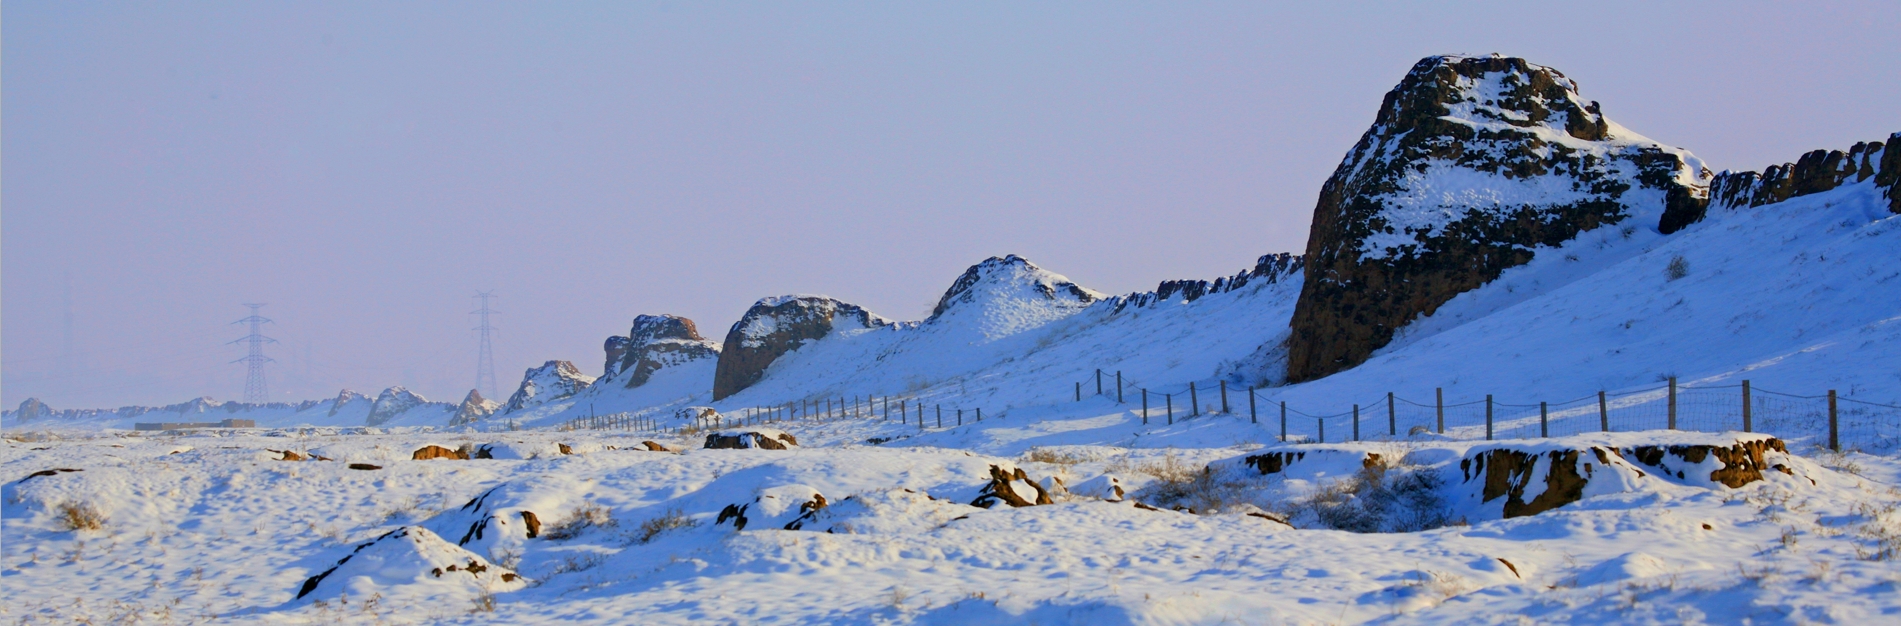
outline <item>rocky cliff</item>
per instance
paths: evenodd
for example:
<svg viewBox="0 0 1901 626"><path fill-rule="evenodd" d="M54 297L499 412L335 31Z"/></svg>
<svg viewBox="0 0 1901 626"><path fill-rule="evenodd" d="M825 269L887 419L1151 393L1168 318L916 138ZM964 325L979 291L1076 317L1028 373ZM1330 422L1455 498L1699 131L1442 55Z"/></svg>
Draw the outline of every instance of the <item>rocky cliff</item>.
<svg viewBox="0 0 1901 626"><path fill-rule="evenodd" d="M1880 188L1891 212L1901 214L1901 155L1901 133L1894 133L1885 141L1857 143L1846 152L1837 150L1817 150L1804 154L1795 162L1772 166L1760 173L1751 171L1735 172L1726 171L1716 176L1710 187L1708 208L1717 210L1749 208L1784 201L1792 198L1831 190L1839 186L1871 180ZM1700 204L1686 204L1664 214L1659 229L1667 235L1703 219L1706 207Z"/></svg>
<svg viewBox="0 0 1901 626"><path fill-rule="evenodd" d="M1555 70L1515 58L1438 56L1421 60L1385 98L1376 120L1322 188L1310 233L1303 288L1290 326L1288 380L1296 382L1318 378L1358 364L1391 340L1396 330L1417 317L1430 314L1455 295L1493 280L1505 269L1529 262L1535 247L1563 242L1586 230L1629 220L1647 229L1664 215L1696 210L1707 198L1707 174L1695 156L1641 137L1605 119L1598 104L1581 99L1576 83Z"/></svg>
<svg viewBox="0 0 1901 626"><path fill-rule="evenodd" d="M467 395L447 424L449 426L458 426L472 424L480 421L493 414L500 405L495 401L486 399L476 390L472 389Z"/></svg>
<svg viewBox="0 0 1901 626"><path fill-rule="evenodd" d="M370 426L379 426L390 422L415 409L429 407L444 409L454 407L446 403L436 403L428 401L425 397L410 391L400 385L381 391L372 406L364 423Z"/></svg>
<svg viewBox="0 0 1901 626"><path fill-rule="evenodd" d="M512 412L534 407L571 396L593 383L596 378L585 375L571 361L551 360L538 367L526 370L522 382L515 393L506 402L503 412Z"/></svg>
<svg viewBox="0 0 1901 626"><path fill-rule="evenodd" d="M600 383L618 384L629 389L643 386L655 372L663 368L703 359L718 359L721 346L700 336L692 320L674 315L640 315L634 319L628 335L608 337L605 344L606 361Z"/></svg>
<svg viewBox="0 0 1901 626"><path fill-rule="evenodd" d="M799 295L768 298L756 302L730 330L721 348L715 372L713 399L718 400L732 395L759 381L768 367L781 356L796 349L805 342L820 339L839 329L883 328L892 323L855 305L822 296Z"/></svg>

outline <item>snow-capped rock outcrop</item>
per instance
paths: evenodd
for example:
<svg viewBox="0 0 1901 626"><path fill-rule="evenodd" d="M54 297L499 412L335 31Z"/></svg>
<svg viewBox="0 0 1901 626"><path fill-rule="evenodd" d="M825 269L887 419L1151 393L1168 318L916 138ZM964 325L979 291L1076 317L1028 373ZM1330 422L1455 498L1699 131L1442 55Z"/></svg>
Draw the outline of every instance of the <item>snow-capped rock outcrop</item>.
<svg viewBox="0 0 1901 626"><path fill-rule="evenodd" d="M574 395L594 382L596 378L585 375L571 361L551 360L538 367L526 370L521 384L516 392L510 396L504 408L503 413L523 410Z"/></svg>
<svg viewBox="0 0 1901 626"><path fill-rule="evenodd" d="M374 400L364 395L344 388L332 402L328 414L331 418L341 413L346 413L357 407L367 411L373 408Z"/></svg>
<svg viewBox="0 0 1901 626"><path fill-rule="evenodd" d="M431 403L424 397L401 386L396 386L383 390L374 402L365 421L368 426L379 426L391 421L414 409L431 404L447 404L445 403Z"/></svg>
<svg viewBox="0 0 1901 626"><path fill-rule="evenodd" d="M889 327L892 323L857 306L824 296L793 295L768 298L757 301L730 330L722 346L715 373L713 399L722 399L749 387L760 380L769 366L782 355L797 349L806 342L821 339L835 331Z"/></svg>
<svg viewBox="0 0 1901 626"><path fill-rule="evenodd" d="M492 400L486 399L476 389L471 389L454 414L448 422L448 426L458 426L472 424L482 420L495 413L500 404Z"/></svg>
<svg viewBox="0 0 1901 626"><path fill-rule="evenodd" d="M54 415L52 409L39 399L30 397L22 401L12 416L15 423L25 423L37 420L44 420Z"/></svg>
<svg viewBox="0 0 1901 626"><path fill-rule="evenodd" d="M1586 230L1636 219L1645 228L1666 213L1689 211L1707 199L1707 172L1692 154L1642 137L1607 120L1596 103L1580 98L1576 83L1554 70L1516 58L1439 56L1422 59L1385 99L1375 122L1323 186L1311 226L1303 289L1292 320L1287 378L1298 383L1354 366L1391 340L1396 330L1420 315L1428 315L1457 294L1487 283L1506 269L1529 262L1535 246L1559 244Z"/></svg>
<svg viewBox="0 0 1901 626"><path fill-rule="evenodd" d="M994 340L1071 315L1102 299L1103 294L1081 287L1066 277L1041 268L1013 254L1003 257L992 257L967 269L942 296L927 323L945 324L957 320L975 330L986 340Z"/></svg>
<svg viewBox="0 0 1901 626"><path fill-rule="evenodd" d="M1178 298L1187 302L1192 302L1205 296L1235 291L1251 284L1263 283L1272 284L1290 280L1298 280L1304 264L1302 256L1289 253L1274 253L1261 256L1254 267L1231 276L1218 278L1213 281L1194 279L1161 281L1155 291L1129 294L1112 298L1112 312L1120 312L1129 307L1144 307Z"/></svg>
<svg viewBox="0 0 1901 626"><path fill-rule="evenodd" d="M1840 186L1870 180L1880 187L1890 212L1901 214L1901 167L1901 133L1894 133L1884 142L1879 141L1858 143L1845 152L1837 150L1817 150L1804 154L1795 162L1772 166L1759 173L1751 171L1736 172L1724 171L1711 183L1708 209L1713 210L1730 210L1754 207L1780 202L1796 197L1828 191ZM1706 213L1701 205L1665 213L1660 224L1662 232L1670 234L1702 219Z"/></svg>
<svg viewBox="0 0 1901 626"><path fill-rule="evenodd" d="M663 368L684 365L695 361L719 359L720 344L702 338L692 320L674 315L640 315L634 319L628 335L608 337L604 347L606 359L600 384L617 384L626 388L637 388L647 383L656 372Z"/></svg>

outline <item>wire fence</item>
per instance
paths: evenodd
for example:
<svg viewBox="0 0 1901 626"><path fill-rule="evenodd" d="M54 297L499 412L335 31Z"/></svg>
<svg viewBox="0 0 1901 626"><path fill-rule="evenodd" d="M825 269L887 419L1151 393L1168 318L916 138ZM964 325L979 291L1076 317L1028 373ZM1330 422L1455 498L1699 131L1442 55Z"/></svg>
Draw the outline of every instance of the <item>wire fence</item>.
<svg viewBox="0 0 1901 626"><path fill-rule="evenodd" d="M982 422L986 419L984 408L928 403L915 397L901 396L852 395L807 398L775 405L746 407L721 413L706 407L687 407L676 411L674 421L664 422L649 415L629 413L579 417L562 423L556 430L614 430L636 432L664 432L684 436L712 430L805 423L820 423L847 420L878 420L916 426L919 430L944 429ZM998 419L998 415L992 411L990 419Z"/></svg>
<svg viewBox="0 0 1901 626"><path fill-rule="evenodd" d="M1459 439L1514 439L1551 437L1593 432L1622 432L1663 429L1714 432L1736 431L1770 433L1787 440L1809 440L1839 451L1844 443L1871 450L1901 447L1901 406L1842 397L1833 389L1817 395L1799 395L1755 388L1746 380L1738 384L1682 386L1672 377L1659 387L1621 392L1603 392L1555 401L1505 402L1491 395L1449 402L1439 388L1428 398L1408 398L1390 392L1315 411L1262 399L1257 388L1231 390L1224 380L1217 382L1217 389L1201 389L1194 383L1157 390L1117 373L1098 370L1092 383L1075 382L1074 398L1081 402L1087 390L1129 406L1147 425L1211 413L1239 415L1276 432L1282 441L1326 442L1397 439L1428 433Z"/></svg>

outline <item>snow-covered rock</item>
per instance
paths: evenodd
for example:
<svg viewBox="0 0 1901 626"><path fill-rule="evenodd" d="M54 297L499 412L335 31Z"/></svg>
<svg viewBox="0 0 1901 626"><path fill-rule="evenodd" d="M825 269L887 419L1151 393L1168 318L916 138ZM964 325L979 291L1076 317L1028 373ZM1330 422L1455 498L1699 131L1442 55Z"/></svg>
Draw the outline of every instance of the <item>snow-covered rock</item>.
<svg viewBox="0 0 1901 626"><path fill-rule="evenodd" d="M1041 268L1015 254L1002 257L992 257L967 269L942 296L926 323L939 325L958 324L973 330L986 341L1008 336L1071 315L1102 299L1103 294L1081 287L1063 276Z"/></svg>
<svg viewBox="0 0 1901 626"><path fill-rule="evenodd" d="M500 405L496 401L485 399L476 389L471 389L447 424L449 426L458 426L472 424L480 421L495 413Z"/></svg>
<svg viewBox="0 0 1901 626"><path fill-rule="evenodd" d="M721 344L702 338L692 320L674 315L640 315L635 318L627 335L608 337L604 347L606 358L604 373L596 384L616 384L626 388L637 388L649 382L655 373L663 368L687 365L696 361L717 361Z"/></svg>
<svg viewBox="0 0 1901 626"><path fill-rule="evenodd" d="M1885 142L1879 141L1857 143L1846 152L1838 150L1817 150L1804 154L1795 162L1772 166L1759 173L1751 171L1736 172L1724 171L1711 183L1709 210L1736 210L1781 202L1792 198L1830 191L1840 186L1873 180L1891 213L1901 214L1901 165L1901 133L1893 133ZM1698 207L1693 211L1679 211L1664 215L1663 232L1670 233L1701 220L1706 213Z"/></svg>
<svg viewBox="0 0 1901 626"><path fill-rule="evenodd" d="M779 429L758 427L750 427L742 429L732 429L709 433L706 437L703 449L758 449L783 450L798 446L798 440L791 434Z"/></svg>
<svg viewBox="0 0 1901 626"><path fill-rule="evenodd" d="M800 530L820 511L826 508L828 504L826 497L810 486L794 484L761 489L752 502L731 504L723 508L715 520L715 525L730 525L736 530L743 530L749 527L756 529L767 529Z"/></svg>
<svg viewBox="0 0 1901 626"><path fill-rule="evenodd" d="M453 596L459 605L468 598L479 594L512 591L526 587L527 581L513 572L469 551L448 542L424 527L404 526L357 546L333 566L305 580L296 593L296 600L328 600L347 594L360 600L375 595L402 594L405 600L415 600L414 596Z"/></svg>
<svg viewBox="0 0 1901 626"><path fill-rule="evenodd" d="M823 296L807 295L792 295L761 299L753 305L730 330L722 346L713 383L713 399L718 400L732 395L758 382L773 362L786 353L796 350L807 342L822 339L837 330L856 330L888 327L892 323L855 305Z"/></svg>
<svg viewBox="0 0 1901 626"><path fill-rule="evenodd" d="M1687 210L1706 202L1709 173L1691 153L1657 143L1608 121L1596 103L1581 98L1576 83L1555 70L1516 58L1438 56L1422 59L1386 97L1375 122L1323 186L1315 212L1306 255L1306 281L1292 322L1288 379L1308 381L1361 363L1415 316L1429 315L1453 296L1496 279L1503 270L1531 261L1534 246L1559 244L1591 229L1633 220L1636 228L1652 228L1666 212Z"/></svg>
<svg viewBox="0 0 1901 626"><path fill-rule="evenodd" d="M593 383L596 378L585 375L571 361L551 360L538 367L527 369L519 388L506 402L503 413L513 413L572 396Z"/></svg>
<svg viewBox="0 0 1901 626"><path fill-rule="evenodd" d="M442 412L446 409L453 409L454 405L443 403L432 403L424 397L401 386L395 386L382 391L372 405L365 420L365 424L371 426L385 425L396 420L417 409L433 409L437 412Z"/></svg>

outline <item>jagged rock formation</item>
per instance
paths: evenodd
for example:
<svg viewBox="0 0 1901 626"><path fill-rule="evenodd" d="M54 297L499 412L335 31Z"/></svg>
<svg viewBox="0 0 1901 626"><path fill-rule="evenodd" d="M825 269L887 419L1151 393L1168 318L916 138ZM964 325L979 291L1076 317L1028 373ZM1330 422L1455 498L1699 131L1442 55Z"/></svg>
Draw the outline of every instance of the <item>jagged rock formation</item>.
<svg viewBox="0 0 1901 626"><path fill-rule="evenodd" d="M1103 298L1102 294L1084 288L1063 276L1043 269L1015 254L1002 257L991 257L967 269L941 297L927 323L958 316L966 309L974 319L971 324L987 339L995 339L1072 314Z"/></svg>
<svg viewBox="0 0 1901 626"><path fill-rule="evenodd" d="M1050 504L1054 503L1045 487L1029 477L1022 468L1008 468L992 464L989 468L990 481L983 486L977 498L972 501L970 505L985 508L992 508L1001 503L1016 507L1023 507Z"/></svg>
<svg viewBox="0 0 1901 626"><path fill-rule="evenodd" d="M1185 301L1192 302L1204 296L1234 291L1251 284L1265 283L1270 284L1277 283L1294 276L1301 271L1304 265L1302 256L1289 253L1276 253L1260 256L1254 268L1240 272L1230 277L1218 278L1212 282L1194 279L1162 281L1153 292L1134 293L1114 298L1113 312L1119 312L1129 307L1141 308L1180 297Z"/></svg>
<svg viewBox="0 0 1901 626"><path fill-rule="evenodd" d="M1310 233L1303 288L1290 326L1288 381L1308 381L1358 364L1392 339L1396 330L1418 316L1430 314L1454 296L1493 280L1505 269L1529 262L1534 246L1558 244L1591 229L1643 215L1653 216L1690 211L1707 197L1706 173L1692 154L1645 139L1606 120L1597 103L1582 100L1575 83L1557 71L1515 58L1438 56L1421 60L1385 99L1376 120L1322 188Z"/></svg>
<svg viewBox="0 0 1901 626"><path fill-rule="evenodd" d="M1884 142L1879 141L1858 143L1846 152L1835 150L1816 150L1802 155L1797 161L1767 168L1761 173L1751 171L1737 172L1724 171L1711 183L1708 204L1711 209L1741 209L1784 201L1791 198L1828 191L1842 185L1872 180L1881 187L1891 212L1901 214L1901 155L1901 133L1894 133ZM1707 210L1703 204L1685 204L1665 213L1659 225L1661 232L1670 234L1701 220Z"/></svg>
<svg viewBox="0 0 1901 626"><path fill-rule="evenodd" d="M42 401L37 398L30 398L23 400L14 413L15 423L24 423L35 420L43 420L52 416L54 412Z"/></svg>
<svg viewBox="0 0 1901 626"><path fill-rule="evenodd" d="M368 397L348 389L343 389L334 400L328 414L329 416L333 417L354 403L373 403L374 401Z"/></svg>
<svg viewBox="0 0 1901 626"><path fill-rule="evenodd" d="M604 346L606 357L602 381L614 381L626 388L636 388L645 384L655 372L663 368L702 359L718 359L720 352L720 344L702 338L691 319L672 315L640 315L635 318L627 336L612 336L607 339Z"/></svg>
<svg viewBox="0 0 1901 626"><path fill-rule="evenodd" d="M707 449L759 449L784 450L798 445L796 438L792 435L776 429L750 429L741 431L709 433L702 448Z"/></svg>
<svg viewBox="0 0 1901 626"><path fill-rule="evenodd" d="M891 327L890 322L857 306L827 297L807 295L766 298L754 304L730 330L722 346L716 368L713 392L713 400L726 398L758 382L774 361L808 341L821 339L836 330Z"/></svg>
<svg viewBox="0 0 1901 626"><path fill-rule="evenodd" d="M447 426L458 426L476 423L493 414L500 405L496 402L482 397L478 390L472 389L458 407L456 412L448 422Z"/></svg>
<svg viewBox="0 0 1901 626"><path fill-rule="evenodd" d="M514 412L572 396L594 382L595 378L584 374L569 361L551 360L538 367L526 370L520 388L508 399L503 412Z"/></svg>
<svg viewBox="0 0 1901 626"><path fill-rule="evenodd" d="M366 425L375 426L383 424L409 410L428 403L427 399L400 386L384 389L375 401L366 420Z"/></svg>

